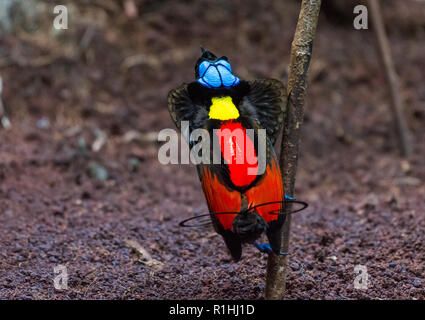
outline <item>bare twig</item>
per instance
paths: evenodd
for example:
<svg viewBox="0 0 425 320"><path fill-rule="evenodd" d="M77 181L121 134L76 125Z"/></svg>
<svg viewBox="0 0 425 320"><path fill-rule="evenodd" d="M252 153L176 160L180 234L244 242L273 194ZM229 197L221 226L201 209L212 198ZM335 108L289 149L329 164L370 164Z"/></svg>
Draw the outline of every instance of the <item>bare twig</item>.
<svg viewBox="0 0 425 320"><path fill-rule="evenodd" d="M400 151L403 157L408 157L411 149L409 138L410 140L410 135L405 116L405 110L402 101L398 79L398 77L395 71L394 64L392 59L390 46L388 40L385 29L380 7L379 0L368 0L369 7L371 14L379 52L382 64L385 70L386 77L391 96L391 104L393 116L393 120L397 129L400 149Z"/></svg>
<svg viewBox="0 0 425 320"><path fill-rule="evenodd" d="M302 0L301 9L291 50L290 68L287 88L288 98L287 112L283 131L280 164L284 182L285 193L291 196L294 195L295 178L297 166L300 131L303 120L305 95L307 82L307 73L311 56L313 43L320 10L321 0ZM284 297L286 288L286 277L287 261L286 256L269 255L267 270L267 274L265 294L265 299L281 299ZM288 251L291 220L291 216L288 214L283 228L282 251Z"/></svg>

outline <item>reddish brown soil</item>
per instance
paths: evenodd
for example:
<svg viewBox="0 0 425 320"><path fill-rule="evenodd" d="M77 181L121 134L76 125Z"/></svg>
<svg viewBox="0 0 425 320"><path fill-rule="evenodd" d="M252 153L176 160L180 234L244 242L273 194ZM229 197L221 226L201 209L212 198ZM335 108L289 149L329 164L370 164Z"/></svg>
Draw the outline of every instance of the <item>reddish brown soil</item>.
<svg viewBox="0 0 425 320"><path fill-rule="evenodd" d="M264 291L266 257L252 247L246 247L240 263L231 262L222 240L211 228L185 229L177 225L182 219L207 211L194 166L160 164L157 159L158 143L138 140L127 142L124 136L131 130L139 131L146 138L150 132L173 126L166 107L166 92L184 81L191 81L200 43L215 52L229 56L236 71L244 78L271 77L286 78L290 44L299 8L291 1L281 2L240 1L212 4L208 1L184 2L164 1L159 5L147 0L141 9L140 20L127 21L122 12L108 12L108 24L96 28L89 47L76 57L56 57L47 64L33 65L31 61L46 52L32 42L12 35L1 40L1 54L9 60L0 70L4 85L3 100L13 127L8 130L0 129L0 299L261 299ZM369 31L356 31L349 25L333 25L323 14L314 48L297 183L296 197L311 204L308 209L294 216L289 263L287 299L425 299L425 158L424 131L425 119L425 33L423 29L399 29L395 23L389 28L394 58L401 79L409 123L414 139L414 150L410 162L402 161L398 155L385 82L375 51L373 34ZM136 241L164 265L160 272L145 265L127 243L127 239ZM69 276L69 290L57 291L53 285L53 268L59 264L67 265ZM370 283L368 290L354 290L354 267L359 264L367 267ZM107 133L107 142L97 153L91 150L97 128ZM125 57L142 53L146 56L142 62L127 69L121 65ZM107 181L97 181L91 169L94 164L102 165L109 174ZM77 46L85 28L80 26L72 33Z"/></svg>

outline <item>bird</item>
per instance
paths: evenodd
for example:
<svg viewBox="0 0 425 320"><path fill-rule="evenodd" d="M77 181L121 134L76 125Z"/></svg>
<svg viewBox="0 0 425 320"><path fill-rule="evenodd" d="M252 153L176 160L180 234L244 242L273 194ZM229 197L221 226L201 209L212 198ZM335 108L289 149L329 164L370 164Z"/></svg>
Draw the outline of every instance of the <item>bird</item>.
<svg viewBox="0 0 425 320"><path fill-rule="evenodd" d="M282 227L286 218L283 212L285 196L281 172L274 147L277 137L283 126L284 114L286 106L286 89L281 81L274 79L243 80L233 73L229 60L226 56L219 57L201 46L202 53L195 65L195 81L183 84L168 93L168 108L172 119L178 129L182 130L182 121L188 121L188 132L182 132L192 150L197 141L191 139L191 134L198 129L206 130L210 138L209 144L212 150L210 157L218 156L219 162L198 163L196 167L209 210L212 223L216 232L221 235L234 261L238 262L241 258L243 244L253 244L262 252L279 255L287 253L281 251ZM261 153L259 142L260 132L265 132L265 145ZM249 149L252 154L251 160L238 161L238 155L245 156ZM260 244L256 241L265 233L269 243ZM236 132L240 133L244 139L238 141L239 135L231 136ZM260 161L264 161L266 167L260 171ZM218 148L212 148L214 138L218 143Z"/></svg>

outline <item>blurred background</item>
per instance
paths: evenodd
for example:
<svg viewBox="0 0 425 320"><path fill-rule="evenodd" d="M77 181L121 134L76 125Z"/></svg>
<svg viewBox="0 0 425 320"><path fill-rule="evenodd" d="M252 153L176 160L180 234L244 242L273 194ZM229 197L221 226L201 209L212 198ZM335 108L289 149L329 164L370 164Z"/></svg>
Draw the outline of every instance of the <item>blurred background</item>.
<svg viewBox="0 0 425 320"><path fill-rule="evenodd" d="M167 92L182 83L194 81L194 65L200 54L200 45L217 54L228 56L237 75L245 79L269 77L287 81L290 48L299 12L300 0L216 0L73 0L0 0L0 76L2 80L0 118L0 299L53 299L98 298L131 299L186 298L257 299L263 296L266 257L248 247L240 264L232 263L221 239L210 227L188 230L177 226L181 219L208 212L194 166L162 166L157 159L157 132L164 128L174 128L167 107ZM287 297L291 299L354 299L359 298L425 299L425 184L424 129L425 115L425 2L417 0L385 0L381 4L405 107L404 111L412 137L412 153L408 160L400 157L390 106L391 100L378 54L371 20L367 31L353 28L353 7L363 1L338 1L324 0L311 62L296 188L296 197L311 204L309 209L293 218ZM53 288L54 266L67 265L69 275L68 289L60 291ZM370 281L368 290L356 290L353 286L355 275L353 269L358 264L367 266ZM54 8L58 3L68 8L68 30L53 29Z"/></svg>

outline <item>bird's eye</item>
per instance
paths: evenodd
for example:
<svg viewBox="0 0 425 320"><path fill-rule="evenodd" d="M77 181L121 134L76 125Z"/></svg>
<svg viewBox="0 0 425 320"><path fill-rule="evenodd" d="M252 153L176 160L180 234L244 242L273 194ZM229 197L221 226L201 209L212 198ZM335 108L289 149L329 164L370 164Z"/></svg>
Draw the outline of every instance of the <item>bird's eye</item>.
<svg viewBox="0 0 425 320"><path fill-rule="evenodd" d="M206 71L210 65L211 64L207 61L203 61L199 66L198 69L199 73L199 77L203 77Z"/></svg>

